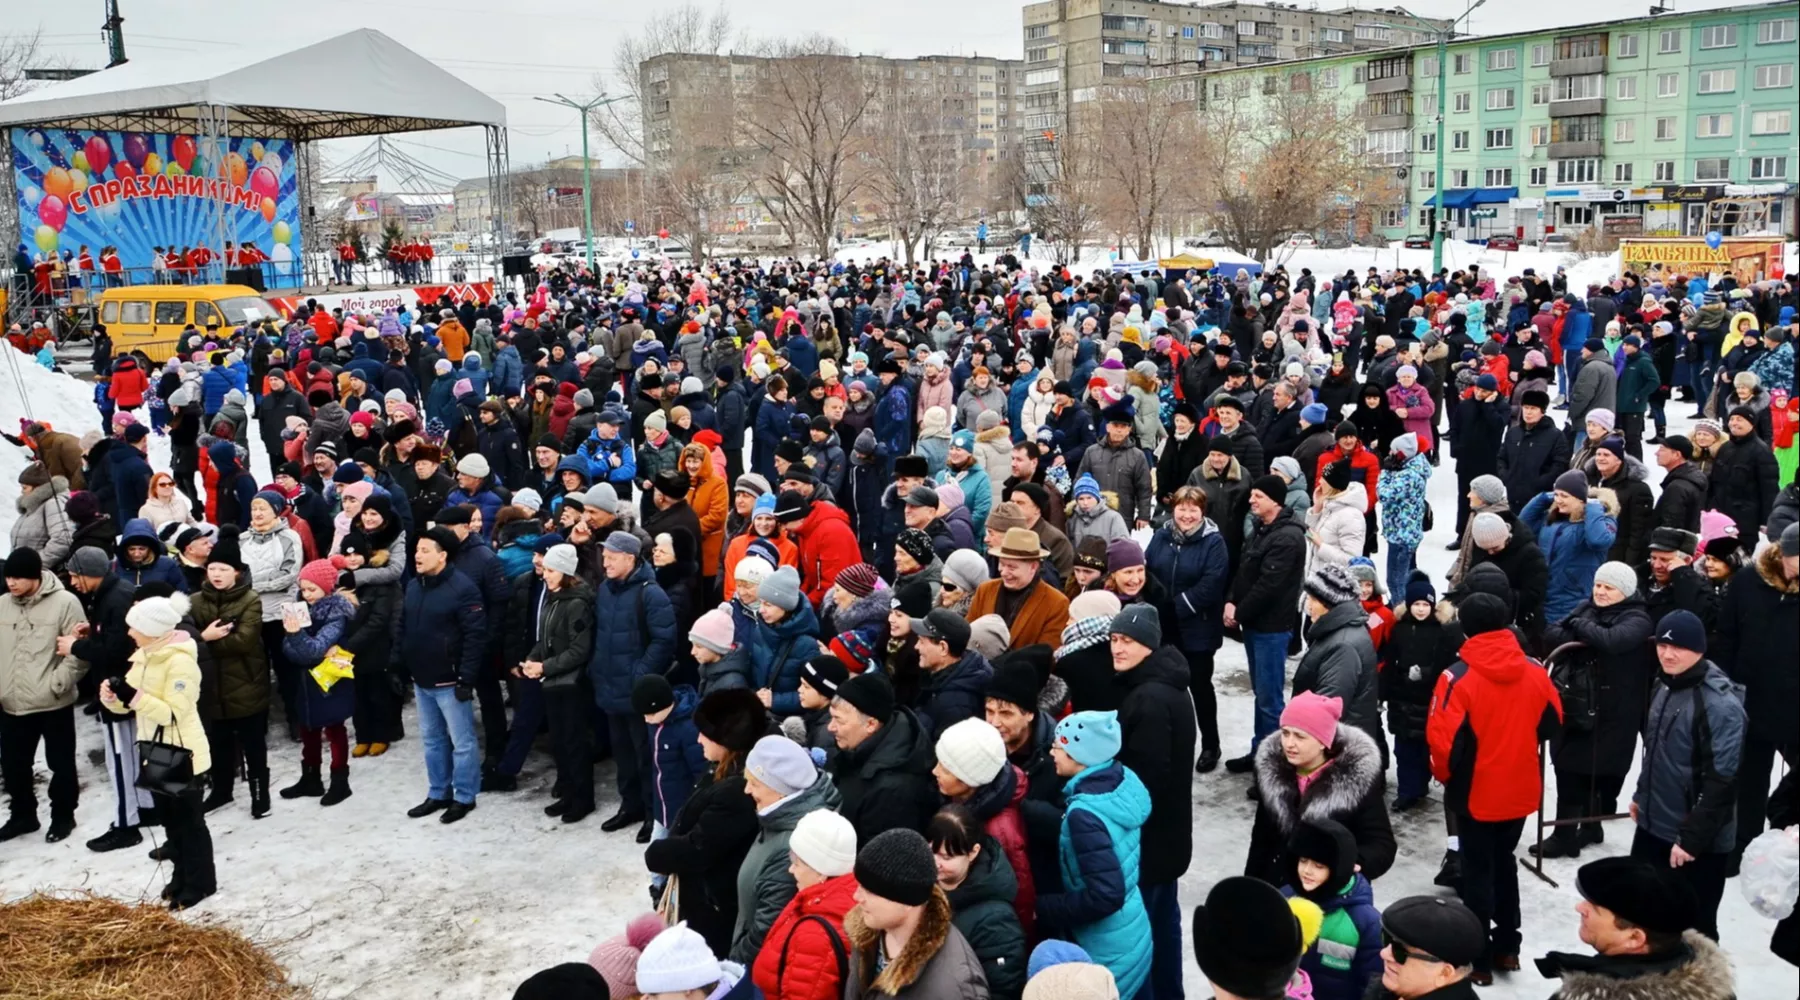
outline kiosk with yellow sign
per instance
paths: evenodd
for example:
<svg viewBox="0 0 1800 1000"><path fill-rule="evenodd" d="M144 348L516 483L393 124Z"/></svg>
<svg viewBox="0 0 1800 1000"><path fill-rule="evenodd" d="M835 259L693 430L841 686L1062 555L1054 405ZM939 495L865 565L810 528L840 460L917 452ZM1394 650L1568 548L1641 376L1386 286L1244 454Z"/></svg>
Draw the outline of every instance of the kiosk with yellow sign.
<svg viewBox="0 0 1800 1000"><path fill-rule="evenodd" d="M1765 237L1724 237L1716 248L1709 245L1705 237L1681 237L1677 238L1627 238L1619 240L1622 267L1641 273L1662 273L1690 275L1732 273L1740 285L1748 285L1757 281L1784 277L1782 241Z"/></svg>

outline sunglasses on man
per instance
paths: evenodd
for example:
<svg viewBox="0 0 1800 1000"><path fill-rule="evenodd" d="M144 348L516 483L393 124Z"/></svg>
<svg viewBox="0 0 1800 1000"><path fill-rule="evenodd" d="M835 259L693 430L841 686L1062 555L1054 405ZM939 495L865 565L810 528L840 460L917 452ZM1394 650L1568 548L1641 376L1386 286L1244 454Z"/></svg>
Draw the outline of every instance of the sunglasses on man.
<svg viewBox="0 0 1800 1000"><path fill-rule="evenodd" d="M1384 945L1390 949L1396 964L1405 964L1414 958L1424 962L1444 963L1442 959L1408 946L1402 941L1383 930L1382 937Z"/></svg>

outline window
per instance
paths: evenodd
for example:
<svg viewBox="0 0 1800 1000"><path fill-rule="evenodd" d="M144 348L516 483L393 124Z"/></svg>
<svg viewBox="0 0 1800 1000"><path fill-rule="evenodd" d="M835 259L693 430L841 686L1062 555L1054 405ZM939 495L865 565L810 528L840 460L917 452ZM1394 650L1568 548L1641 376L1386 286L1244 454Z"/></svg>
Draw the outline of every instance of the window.
<svg viewBox="0 0 1800 1000"><path fill-rule="evenodd" d="M1027 41L1043 39L1049 36L1050 30L1050 25L1034 25L1025 27L1024 36Z"/></svg>
<svg viewBox="0 0 1800 1000"><path fill-rule="evenodd" d="M1561 60L1580 59L1606 55L1606 43L1607 39L1605 35L1587 35L1558 39L1555 43L1555 58Z"/></svg>
<svg viewBox="0 0 1800 1000"><path fill-rule="evenodd" d="M1436 149L1436 141L1437 137L1434 132L1422 132L1420 135L1420 151L1426 153L1434 152Z"/></svg>
<svg viewBox="0 0 1800 1000"><path fill-rule="evenodd" d="M217 323L222 326L226 325L217 308L209 301L201 300L195 302L193 321L197 327L204 329L209 322Z"/></svg>
<svg viewBox="0 0 1800 1000"><path fill-rule="evenodd" d="M1419 180L1419 185L1421 190L1434 190L1436 186L1436 176L1434 170L1422 170L1418 172Z"/></svg>
<svg viewBox="0 0 1800 1000"><path fill-rule="evenodd" d="M1465 75L1471 72L1471 56L1467 53L1460 53L1453 56L1453 73L1456 75Z"/></svg>
<svg viewBox="0 0 1800 1000"><path fill-rule="evenodd" d="M1466 151L1469 147L1469 132L1465 130L1452 131L1452 150L1457 151Z"/></svg>
<svg viewBox="0 0 1800 1000"><path fill-rule="evenodd" d="M1621 59L1636 58L1639 53L1639 36L1635 34L1626 34L1617 37L1614 49L1614 57Z"/></svg>
<svg viewBox="0 0 1800 1000"><path fill-rule="evenodd" d="M1662 73L1657 76L1657 98L1671 98L1679 96L1679 89L1680 73Z"/></svg>
<svg viewBox="0 0 1800 1000"><path fill-rule="evenodd" d="M1764 135L1785 134L1792 131L1792 110L1758 111L1752 112L1751 135Z"/></svg>
<svg viewBox="0 0 1800 1000"><path fill-rule="evenodd" d="M1601 73L1557 78L1553 83L1553 101L1584 100L1605 97L1604 77Z"/></svg>
<svg viewBox="0 0 1800 1000"><path fill-rule="evenodd" d="M1785 88L1793 85L1794 77L1794 65L1790 63L1770 64L1756 67L1755 84L1756 89L1766 89Z"/></svg>
<svg viewBox="0 0 1800 1000"><path fill-rule="evenodd" d="M1354 27L1354 37L1360 41L1380 41L1385 42L1390 40L1392 33L1390 27L1383 25L1359 24Z"/></svg>
<svg viewBox="0 0 1800 1000"><path fill-rule="evenodd" d="M1380 226L1384 228L1398 228L1406 225L1407 216L1404 208L1390 208L1381 210L1380 217Z"/></svg>
<svg viewBox="0 0 1800 1000"><path fill-rule="evenodd" d="M1699 74L1698 85L1698 93L1703 94L1728 93L1735 90L1735 69L1727 68L1703 71Z"/></svg>
<svg viewBox="0 0 1800 1000"><path fill-rule="evenodd" d="M1675 161L1658 161L1653 164L1653 174L1655 182L1676 182L1676 176Z"/></svg>
<svg viewBox="0 0 1800 1000"><path fill-rule="evenodd" d="M1140 40L1110 39L1112 38L1103 39L1103 53L1110 54L1141 56L1146 53L1146 43Z"/></svg>
<svg viewBox="0 0 1800 1000"><path fill-rule="evenodd" d="M1615 163L1613 171L1613 182L1619 184L1630 184L1633 179L1633 165L1629 163Z"/></svg>
<svg viewBox="0 0 1800 1000"><path fill-rule="evenodd" d="M1488 111L1505 110L1512 110L1515 106L1515 89L1510 87L1489 89L1486 93L1486 107Z"/></svg>
<svg viewBox="0 0 1800 1000"><path fill-rule="evenodd" d="M1750 165L1751 180L1772 180L1785 179L1787 172L1787 156L1761 156L1751 158Z"/></svg>
<svg viewBox="0 0 1800 1000"><path fill-rule="evenodd" d="M1366 66L1362 65L1353 66L1353 83L1364 83L1366 79Z"/></svg>
<svg viewBox="0 0 1800 1000"><path fill-rule="evenodd" d="M1319 85L1325 89L1336 89L1340 83L1340 73L1338 68L1332 67L1319 70Z"/></svg>
<svg viewBox="0 0 1800 1000"><path fill-rule="evenodd" d="M1531 48L1531 66L1536 67L1548 66L1550 60L1551 46L1547 44L1534 44Z"/></svg>
<svg viewBox="0 0 1800 1000"><path fill-rule="evenodd" d="M1147 21L1144 17L1130 16L1106 15L1102 17L1102 29L1109 31L1118 31L1136 34L1143 34L1146 30Z"/></svg>
<svg viewBox="0 0 1800 1000"><path fill-rule="evenodd" d="M1181 38L1190 40L1196 38L1196 30L1195 26L1189 25L1181 26Z"/></svg>
<svg viewBox="0 0 1800 1000"><path fill-rule="evenodd" d="M1695 161L1695 181L1725 181L1729 179L1729 172L1730 159L1725 157L1715 157L1711 158L1700 158Z"/></svg>
<svg viewBox="0 0 1800 1000"><path fill-rule="evenodd" d="M1420 114L1426 116L1435 118L1438 114L1437 94L1433 93L1427 93L1420 96L1419 104Z"/></svg>
<svg viewBox="0 0 1800 1000"><path fill-rule="evenodd" d="M1485 148L1490 150L1497 149L1511 149L1514 144L1514 130L1510 128L1494 128L1485 130Z"/></svg>
<svg viewBox="0 0 1800 1000"><path fill-rule="evenodd" d="M1556 161L1556 183L1563 184L1594 183L1598 181L1600 160L1591 158L1567 159Z"/></svg>
<svg viewBox="0 0 1800 1000"><path fill-rule="evenodd" d="M1551 142L1556 143L1583 142L1602 142L1604 117L1597 115L1590 115L1559 119L1551 124Z"/></svg>
<svg viewBox="0 0 1800 1000"><path fill-rule="evenodd" d="M1297 93L1310 92L1312 88L1312 74L1305 72L1295 72L1288 77L1289 92Z"/></svg>
<svg viewBox="0 0 1800 1000"><path fill-rule="evenodd" d="M1371 81L1385 79L1407 77L1410 72L1410 60L1406 57L1398 57L1372 60L1367 65L1367 79Z"/></svg>
<svg viewBox="0 0 1800 1000"><path fill-rule="evenodd" d="M1257 26L1255 21L1238 21L1236 25L1236 32L1240 35L1255 35L1257 31Z"/></svg>
<svg viewBox="0 0 1800 1000"><path fill-rule="evenodd" d="M1550 127L1546 125L1531 126L1529 135L1530 139L1530 145L1534 148L1547 146L1549 142Z"/></svg>
<svg viewBox="0 0 1800 1000"><path fill-rule="evenodd" d="M1046 46L1047 47L1027 48L1025 56L1026 62L1033 63L1049 61L1055 48Z"/></svg>
<svg viewBox="0 0 1800 1000"><path fill-rule="evenodd" d="M187 320L188 302L181 300L155 302L155 324L184 324Z"/></svg>
<svg viewBox="0 0 1800 1000"><path fill-rule="evenodd" d="M1383 163L1396 164L1404 163L1409 154L1410 132L1405 129L1391 129L1368 132L1366 136L1365 151Z"/></svg>
<svg viewBox="0 0 1800 1000"><path fill-rule="evenodd" d="M1678 29L1662 30L1659 37L1659 53L1666 54L1679 53L1682 49L1682 31Z"/></svg>
<svg viewBox="0 0 1800 1000"><path fill-rule="evenodd" d="M1512 48L1491 50L1487 54L1487 70L1492 71L1503 71L1515 69L1517 64L1517 50Z"/></svg>
<svg viewBox="0 0 1800 1000"><path fill-rule="evenodd" d="M1615 121L1612 141L1616 143L1626 143L1635 141L1635 119L1628 118Z"/></svg>
<svg viewBox="0 0 1800 1000"><path fill-rule="evenodd" d="M1731 136L1733 129L1733 115L1729 113L1700 114L1697 119L1696 138L1718 138Z"/></svg>
<svg viewBox="0 0 1800 1000"><path fill-rule="evenodd" d="M1512 168L1491 168L1484 171L1484 187L1512 187L1514 173Z"/></svg>
<svg viewBox="0 0 1800 1000"><path fill-rule="evenodd" d="M1060 82L1060 68L1049 68L1038 70L1028 70L1025 75L1025 86L1033 86Z"/></svg>
<svg viewBox="0 0 1800 1000"><path fill-rule="evenodd" d="M1615 95L1618 100L1627 101L1636 100L1638 95L1638 80L1636 76L1623 76L1616 79Z"/></svg>
<svg viewBox="0 0 1800 1000"><path fill-rule="evenodd" d="M1736 47L1736 24L1725 24L1704 27L1700 29L1700 49L1714 49Z"/></svg>
<svg viewBox="0 0 1800 1000"><path fill-rule="evenodd" d="M1469 187L1469 171L1466 169L1456 169L1452 171L1450 176L1452 188L1465 188Z"/></svg>
<svg viewBox="0 0 1800 1000"><path fill-rule="evenodd" d="M1538 84L1531 87L1530 96L1532 106L1546 105L1550 103L1552 89L1550 84Z"/></svg>
<svg viewBox="0 0 1800 1000"><path fill-rule="evenodd" d="M1655 121L1655 140L1664 141L1676 139L1679 133L1678 124L1678 119L1674 117L1658 117Z"/></svg>
<svg viewBox="0 0 1800 1000"><path fill-rule="evenodd" d="M1569 228L1591 226L1593 222L1594 210L1591 205L1573 205L1565 204L1560 207L1561 225Z"/></svg>
<svg viewBox="0 0 1800 1000"><path fill-rule="evenodd" d="M1453 112L1458 113L1466 113L1471 110L1472 102L1470 92L1465 91L1453 94Z"/></svg>
<svg viewBox="0 0 1800 1000"><path fill-rule="evenodd" d="M1528 182L1530 186L1540 187L1548 185L1548 168L1545 166L1531 166L1528 172Z"/></svg>
<svg viewBox="0 0 1800 1000"><path fill-rule="evenodd" d="M1263 76L1261 90L1264 95L1272 95L1277 93L1277 81L1275 76L1271 74Z"/></svg>
<svg viewBox="0 0 1800 1000"><path fill-rule="evenodd" d="M1796 20L1780 20L1766 20L1759 23L1758 30L1757 44L1790 43L1796 40Z"/></svg>
<svg viewBox="0 0 1800 1000"><path fill-rule="evenodd" d="M123 324L146 324L150 323L151 310L150 303L146 301L126 301L122 303L118 321Z"/></svg>
<svg viewBox="0 0 1800 1000"><path fill-rule="evenodd" d="M1438 62L1435 55L1429 55L1427 56L1421 56L1419 62L1419 75L1422 77L1435 77L1438 73Z"/></svg>

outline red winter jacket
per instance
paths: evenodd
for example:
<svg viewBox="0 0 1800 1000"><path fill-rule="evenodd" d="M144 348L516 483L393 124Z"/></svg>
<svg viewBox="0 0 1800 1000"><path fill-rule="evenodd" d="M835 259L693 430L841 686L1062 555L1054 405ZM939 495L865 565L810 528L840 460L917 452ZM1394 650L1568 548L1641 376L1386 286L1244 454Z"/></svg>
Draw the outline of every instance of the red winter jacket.
<svg viewBox="0 0 1800 1000"><path fill-rule="evenodd" d="M148 381L135 359L126 356L114 364L108 394L119 408L134 409L141 406L149 386Z"/></svg>
<svg viewBox="0 0 1800 1000"><path fill-rule="evenodd" d="M1523 818L1539 809L1543 787L1537 747L1560 729L1562 717L1560 698L1545 669L1525 654L1512 630L1481 633L1463 642L1458 661L1439 675L1429 710L1427 733L1433 776L1445 785L1447 804L1479 821L1497 822Z"/></svg>
<svg viewBox="0 0 1800 1000"><path fill-rule="evenodd" d="M855 904L856 879L852 873L828 879L808 889L798 891L774 921L752 965L752 979L766 1000L835 1000L843 994L843 981L834 941L843 948L847 960L850 948L844 927L844 917Z"/></svg>
<svg viewBox="0 0 1800 1000"><path fill-rule="evenodd" d="M1035 886L1027 846L1027 835L1019 809L1029 789L1029 780L1024 771L1015 765L1007 764L1005 769L1012 774L1011 790L1004 803L996 810L995 803L982 801L986 794L1005 794L1004 771L994 782L977 790L968 805L983 821L984 829L999 845L1013 869L1019 885L1012 904L1028 940L1035 940Z"/></svg>
<svg viewBox="0 0 1800 1000"><path fill-rule="evenodd" d="M828 501L814 501L810 511L792 533L799 551L799 567L804 591L817 610L826 594L840 572L862 561L859 545L846 513Z"/></svg>
<svg viewBox="0 0 1800 1000"><path fill-rule="evenodd" d="M1377 485L1380 469L1380 461L1374 453L1359 441L1354 450L1346 457L1340 448L1334 447L1322 454L1318 460L1313 491L1316 496L1328 466L1349 457L1353 472L1360 472L1364 482L1367 496L1366 511L1372 511L1376 502Z"/></svg>

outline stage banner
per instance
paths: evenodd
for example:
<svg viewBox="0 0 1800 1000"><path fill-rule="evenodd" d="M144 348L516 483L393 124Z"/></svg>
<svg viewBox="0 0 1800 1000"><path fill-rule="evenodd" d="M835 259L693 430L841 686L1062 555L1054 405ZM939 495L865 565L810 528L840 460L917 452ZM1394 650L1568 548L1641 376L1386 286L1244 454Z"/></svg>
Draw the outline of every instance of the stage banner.
<svg viewBox="0 0 1800 1000"><path fill-rule="evenodd" d="M154 248L206 247L221 257L224 242L253 243L276 264L291 263L301 245L299 199L292 143L281 139L234 138L219 142L191 135L28 128L14 128L9 135L21 227L18 240L32 255L72 252L78 255L84 244L97 262L104 246L115 246L125 269L149 268ZM218 215L223 205L223 232Z"/></svg>
<svg viewBox="0 0 1800 1000"><path fill-rule="evenodd" d="M310 299L327 310L343 309L348 314L378 315L387 309L407 308L417 314L422 307L434 305L443 297L448 297L452 303L472 302L478 305L486 305L494 299L494 286L492 280L455 284L406 286L360 292L289 296L270 296L266 298L287 318Z"/></svg>

